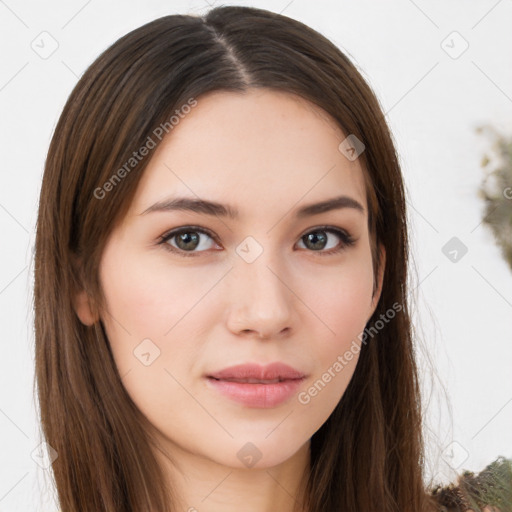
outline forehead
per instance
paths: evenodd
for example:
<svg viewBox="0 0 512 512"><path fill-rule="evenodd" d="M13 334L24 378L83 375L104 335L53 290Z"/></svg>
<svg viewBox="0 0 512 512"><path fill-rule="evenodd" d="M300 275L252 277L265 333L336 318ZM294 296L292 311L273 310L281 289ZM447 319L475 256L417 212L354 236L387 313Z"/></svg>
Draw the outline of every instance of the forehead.
<svg viewBox="0 0 512 512"><path fill-rule="evenodd" d="M346 136L334 120L319 107L293 94L265 89L252 89L244 93L218 91L199 97L196 106L183 115L155 151L140 181L132 206L140 213L152 203L173 196L198 197L236 205L242 219L246 215L278 214L282 210L302 202L309 203L345 194L357 199L366 209L366 195L362 168L358 160L350 161L338 148Z"/></svg>

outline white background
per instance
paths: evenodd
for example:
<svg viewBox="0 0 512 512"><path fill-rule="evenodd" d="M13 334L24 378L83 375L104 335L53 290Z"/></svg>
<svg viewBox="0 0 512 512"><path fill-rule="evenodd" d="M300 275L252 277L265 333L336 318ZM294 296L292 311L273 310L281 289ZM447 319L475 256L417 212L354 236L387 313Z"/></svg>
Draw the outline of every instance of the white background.
<svg viewBox="0 0 512 512"><path fill-rule="evenodd" d="M475 133L477 125L491 124L504 134L512 135L512 30L512 1L398 0L386 2L281 0L237 3L269 9L302 21L326 35L353 60L374 89L384 109L400 154L407 188L414 257L413 265L414 309L425 395L427 448L427 475L443 482L454 479L454 469L479 471L498 456L512 457L512 275L486 227L481 224L483 205L476 192L484 174L479 164L491 141ZM40 440L33 390L32 256L39 187L48 144L60 112L79 76L106 47L128 32L156 18L170 14L202 13L210 6L205 2L151 0L146 2L83 0L45 2L0 0L0 41L1 47L0 86L0 225L1 235L0 284L1 353L0 362L0 511L57 510L45 488L48 475L30 457ZM441 249L454 235L468 247L468 252L454 264ZM46 59L41 58L30 45L40 44L43 30L58 42L58 49ZM470 47L456 59L465 42L452 32L457 31Z"/></svg>

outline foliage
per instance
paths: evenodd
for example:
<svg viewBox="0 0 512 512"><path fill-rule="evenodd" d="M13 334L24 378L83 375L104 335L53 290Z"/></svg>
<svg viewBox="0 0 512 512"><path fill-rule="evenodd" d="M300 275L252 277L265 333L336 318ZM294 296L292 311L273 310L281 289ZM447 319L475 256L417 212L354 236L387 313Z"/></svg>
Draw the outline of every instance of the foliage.
<svg viewBox="0 0 512 512"><path fill-rule="evenodd" d="M463 471L458 477L456 484L452 483L447 486L437 485L432 491L432 495L436 498L441 510L448 511L473 511L477 512L491 510L496 510L500 512L512 512L512 459L507 459L503 457L499 457L476 476L472 471Z"/></svg>
<svg viewBox="0 0 512 512"><path fill-rule="evenodd" d="M490 153L484 155L481 165L487 173L478 192L485 204L483 223L491 229L497 244L500 248L505 259L512 271L512 138L508 138L500 134L490 126L478 128L477 133L487 132L491 137L493 141Z"/></svg>

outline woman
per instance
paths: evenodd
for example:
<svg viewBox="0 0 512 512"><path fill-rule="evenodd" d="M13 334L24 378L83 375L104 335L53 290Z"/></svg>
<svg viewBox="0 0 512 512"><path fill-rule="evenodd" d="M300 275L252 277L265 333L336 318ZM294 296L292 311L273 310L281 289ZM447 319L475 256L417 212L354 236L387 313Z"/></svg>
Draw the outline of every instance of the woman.
<svg viewBox="0 0 512 512"><path fill-rule="evenodd" d="M52 465L62 510L155 511L309 511L436 511L436 502L423 482L422 415L407 300L407 227L402 177L392 140L376 98L354 66L330 41L300 22L263 10L232 6L212 9L204 18L178 15L162 17L122 37L93 63L76 85L63 111L50 146L41 190L35 255L36 373L44 436L57 455Z"/></svg>

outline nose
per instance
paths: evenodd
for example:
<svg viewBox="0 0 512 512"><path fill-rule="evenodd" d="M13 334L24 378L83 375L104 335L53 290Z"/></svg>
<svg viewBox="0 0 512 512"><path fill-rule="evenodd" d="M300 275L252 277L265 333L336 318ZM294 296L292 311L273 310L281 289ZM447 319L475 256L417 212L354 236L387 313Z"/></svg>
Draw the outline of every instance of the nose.
<svg viewBox="0 0 512 512"><path fill-rule="evenodd" d="M294 295L286 274L282 268L264 256L265 252L255 261L250 263L240 260L235 263L235 267L231 273L229 287L230 292L227 325L229 330L235 334L248 337L253 336L263 339L278 339L291 335L294 312L293 305Z"/></svg>

